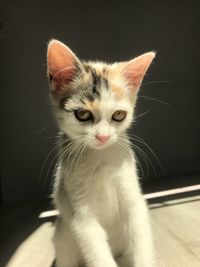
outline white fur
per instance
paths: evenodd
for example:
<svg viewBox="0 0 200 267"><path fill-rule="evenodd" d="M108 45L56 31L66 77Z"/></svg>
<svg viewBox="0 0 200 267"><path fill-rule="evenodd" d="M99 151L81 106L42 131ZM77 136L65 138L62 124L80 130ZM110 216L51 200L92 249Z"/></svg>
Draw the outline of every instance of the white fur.
<svg viewBox="0 0 200 267"><path fill-rule="evenodd" d="M72 138L81 136L81 141L84 137L85 146L81 150L81 144L77 137L77 144L74 150L69 152L71 160L64 154L57 170L55 190L55 203L60 212L60 216L57 222L54 240L56 251L56 257L57 267L78 267L80 262L88 267L115 267L119 266L130 267L155 267L154 260L153 247L147 209L145 202L140 191L138 180L134 155L129 145L128 138L125 132L131 122L133 114L133 104L126 99L118 101L112 97L111 93L105 90L100 103L100 114L95 114L101 119L94 125L83 126L72 116L60 121L60 128ZM127 111L127 117L122 123L111 123L110 119L113 113L117 109L122 109ZM111 136L110 141L100 149L97 149L97 141L94 136L98 133ZM59 117L66 116L63 114L59 114Z"/></svg>
<svg viewBox="0 0 200 267"><path fill-rule="evenodd" d="M64 184L59 183L56 190L56 204L60 211L61 217L58 222L54 239L56 249L57 267L73 267L78 266L79 261L86 263L86 266L95 267L106 266L113 267L118 265L113 258L122 254L120 261L125 260L128 262L122 266L149 267L153 267L153 250L146 206L139 189L137 175L135 169L135 161L132 152L126 153L111 146L104 150L97 151L88 150L82 158L78 166L74 163L70 170L60 167L59 174ZM70 177L65 176L66 172Z"/></svg>

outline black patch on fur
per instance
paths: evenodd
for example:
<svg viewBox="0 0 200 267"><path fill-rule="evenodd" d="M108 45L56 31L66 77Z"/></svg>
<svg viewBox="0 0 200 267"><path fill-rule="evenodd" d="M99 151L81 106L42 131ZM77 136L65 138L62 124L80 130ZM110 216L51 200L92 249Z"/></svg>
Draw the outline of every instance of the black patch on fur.
<svg viewBox="0 0 200 267"><path fill-rule="evenodd" d="M79 97L79 99L82 104L86 104L84 100L83 101L82 97Z"/></svg>
<svg viewBox="0 0 200 267"><path fill-rule="evenodd" d="M84 68L86 73L90 72L91 69L89 65L84 64Z"/></svg>
<svg viewBox="0 0 200 267"><path fill-rule="evenodd" d="M108 80L104 77L102 77L102 81L104 84L106 89L108 90L109 86L108 84Z"/></svg>
<svg viewBox="0 0 200 267"><path fill-rule="evenodd" d="M101 81L101 77L99 74L98 76L95 70L91 70L91 74L93 79L92 92L94 96L95 97L99 98L100 97L100 93L99 89L100 91Z"/></svg>
<svg viewBox="0 0 200 267"><path fill-rule="evenodd" d="M82 70L80 64L76 61L75 60L74 65L76 69L76 75L78 75L79 73L79 76L81 72L82 74Z"/></svg>
<svg viewBox="0 0 200 267"><path fill-rule="evenodd" d="M49 81L51 82L53 78L53 75L49 73Z"/></svg>
<svg viewBox="0 0 200 267"><path fill-rule="evenodd" d="M94 102L95 98L95 97L92 93L88 93L86 96L86 97L90 102Z"/></svg>
<svg viewBox="0 0 200 267"><path fill-rule="evenodd" d="M86 94L88 95L86 96L91 102L91 100L96 98L100 98L101 94L101 88L102 84L106 89L109 89L109 83L106 77L107 70L104 67L102 70L102 75L97 74L95 67L93 67L87 64L88 63L83 63L84 69L86 73L90 73L93 81L91 85L91 88L86 88L91 92Z"/></svg>
<svg viewBox="0 0 200 267"><path fill-rule="evenodd" d="M73 112L73 110L67 110L65 107L66 102L68 101L69 97L63 97L60 101L60 108L65 111L68 112Z"/></svg>
<svg viewBox="0 0 200 267"><path fill-rule="evenodd" d="M106 69L104 67L102 70L103 75L107 74L106 73Z"/></svg>
<svg viewBox="0 0 200 267"><path fill-rule="evenodd" d="M64 109L65 103L67 102L67 98L65 97L61 99L60 102L60 108L63 109Z"/></svg>

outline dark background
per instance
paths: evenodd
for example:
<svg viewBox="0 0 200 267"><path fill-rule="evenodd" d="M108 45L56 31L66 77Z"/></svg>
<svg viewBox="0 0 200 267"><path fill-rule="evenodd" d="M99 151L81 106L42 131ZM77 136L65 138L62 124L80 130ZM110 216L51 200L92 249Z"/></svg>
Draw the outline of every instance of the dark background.
<svg viewBox="0 0 200 267"><path fill-rule="evenodd" d="M1 200L3 204L8 204L47 198L51 187L51 174L55 160L48 172L49 166L54 157L55 153L49 156L42 170L42 166L49 152L54 147L56 130L48 99L48 85L46 77L46 49L48 40L56 38L68 44L81 59L99 59L111 62L130 59L150 50L157 50L157 56L144 81L138 101L136 122L131 132L144 140L155 152L164 170L160 166L151 151L140 142L135 141L136 145L143 149L152 162L153 169L150 162L145 162L144 156L138 155L143 167L143 179L154 182L158 180L167 185L169 177L181 177L185 174L190 184L190 175L200 172L200 128L199 119L200 111L199 74L200 44L199 40L200 10L200 5L198 1L75 1L24 1L8 1L1 1L0 13L1 17L0 26L0 46L1 130L1 160L0 178Z"/></svg>

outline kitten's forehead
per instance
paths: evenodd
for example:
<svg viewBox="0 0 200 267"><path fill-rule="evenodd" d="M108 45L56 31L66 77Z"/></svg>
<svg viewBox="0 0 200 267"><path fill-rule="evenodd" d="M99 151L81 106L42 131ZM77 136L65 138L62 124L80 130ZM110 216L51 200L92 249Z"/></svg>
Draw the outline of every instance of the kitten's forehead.
<svg viewBox="0 0 200 267"><path fill-rule="evenodd" d="M102 93L102 90L108 90L109 86L108 79L109 79L108 74L109 67L102 63L95 63L89 62L87 63L83 63L83 64L85 71L85 80L87 80L88 85L87 89L90 89L90 93L92 94L94 98L100 98Z"/></svg>
<svg viewBox="0 0 200 267"><path fill-rule="evenodd" d="M110 93L110 96L117 98L119 101L119 99L127 96L127 92L125 89L125 84L117 68L116 69L116 64L109 65L109 64L98 62L87 62L89 63L84 63L83 65L86 71L86 79L88 79L88 83L93 85L91 86L93 97L104 98L102 97ZM89 89L90 85L88 88Z"/></svg>
<svg viewBox="0 0 200 267"><path fill-rule="evenodd" d="M77 78L74 84L75 88L74 92L71 96L65 103L67 108L83 108L97 111L113 109L117 108L117 106L123 106L127 104L128 98L128 93L125 84L117 71L116 65L110 65L105 63L95 62L83 62L84 71L82 76Z"/></svg>

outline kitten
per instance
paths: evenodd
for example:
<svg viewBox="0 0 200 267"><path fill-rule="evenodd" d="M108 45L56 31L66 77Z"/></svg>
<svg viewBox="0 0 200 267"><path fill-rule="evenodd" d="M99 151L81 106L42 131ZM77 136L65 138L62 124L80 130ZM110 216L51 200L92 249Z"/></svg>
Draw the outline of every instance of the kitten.
<svg viewBox="0 0 200 267"><path fill-rule="evenodd" d="M53 39L48 46L48 70L51 100L56 119L61 132L60 143L60 157L57 169L54 194L55 204L60 213L56 226L54 238L57 267L77 267L81 265L89 267L154 267L153 247L147 209L139 187L135 157L130 145L126 131L130 126L133 119L137 96L142 80L155 55L154 51L146 53L130 61L111 64L100 62L88 62L80 61L72 51L62 43Z"/></svg>

